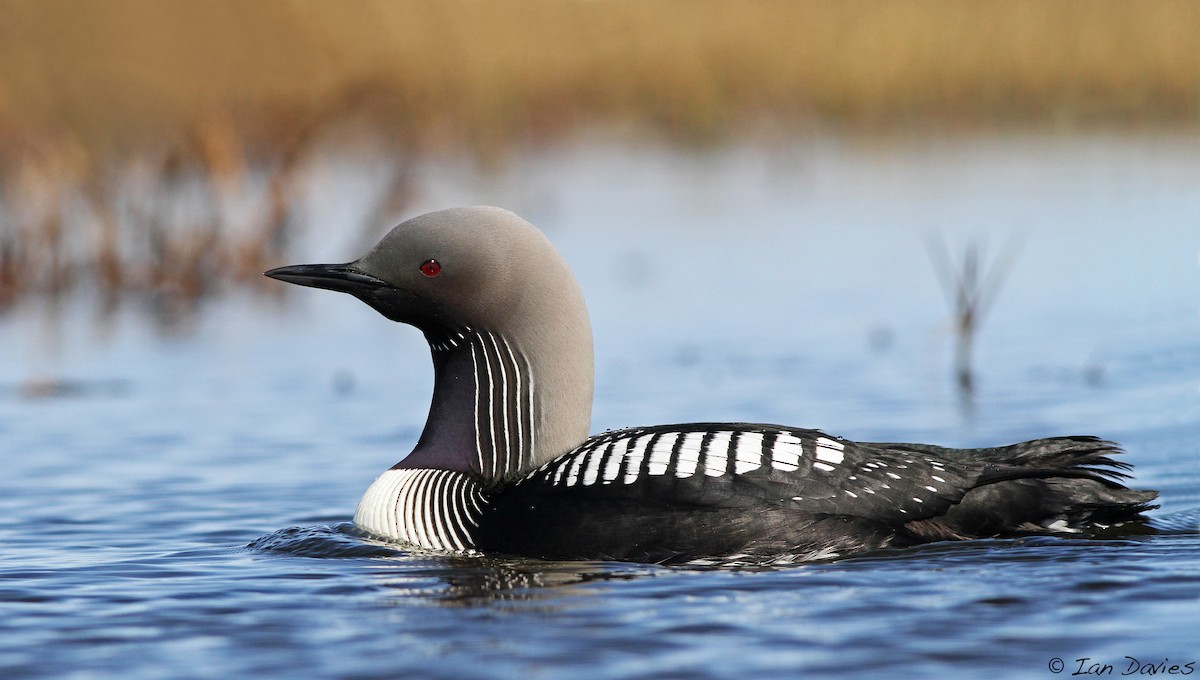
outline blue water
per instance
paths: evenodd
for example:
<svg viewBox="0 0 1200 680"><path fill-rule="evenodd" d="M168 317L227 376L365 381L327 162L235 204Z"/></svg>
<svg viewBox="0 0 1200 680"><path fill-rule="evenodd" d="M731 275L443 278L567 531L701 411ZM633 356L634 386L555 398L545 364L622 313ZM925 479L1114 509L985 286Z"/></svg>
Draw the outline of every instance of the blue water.
<svg viewBox="0 0 1200 680"><path fill-rule="evenodd" d="M0 677L446 677L542 677L1055 676L1106 663L1120 676L1131 664L1200 664L1200 143L1186 138L1096 137L853 141L824 138L770 145L751 142L694 153L586 141L516 154L500 174L481 174L454 160L424 165L409 214L455 204L494 203L518 210L544 228L579 274L597 333L597 394L592 428L718 419L781 422L866 440L914 440L969 447L1072 432L1095 434L1123 443L1138 486L1162 490L1157 535L1096 539L1032 538L935 545L781 569L752 571L434 557L363 539L348 522L361 491L412 446L424 421L432 379L421 337L341 295L298 289L279 301L233 290L182 326L162 327L134 300L105 317L83 296L57 306L30 300L0 319ZM948 310L926 249L932 233L958 251L972 238L1018 253L978 339L976 394L966 401L953 388ZM304 209L316 228L298 245L297 261L346 261L360 248L347 200L374 191L369 173L344 173Z"/></svg>

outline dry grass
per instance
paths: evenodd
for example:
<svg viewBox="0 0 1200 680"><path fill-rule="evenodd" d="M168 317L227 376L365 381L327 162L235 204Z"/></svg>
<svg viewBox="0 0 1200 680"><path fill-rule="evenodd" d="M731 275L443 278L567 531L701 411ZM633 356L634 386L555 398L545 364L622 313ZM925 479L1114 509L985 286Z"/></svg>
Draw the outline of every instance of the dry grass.
<svg viewBox="0 0 1200 680"><path fill-rule="evenodd" d="M320 189L305 180L305 172L330 144L357 143L371 149L379 161L371 169L387 186L367 218L376 226L394 218L405 208L412 153L394 140L337 118L310 118L292 125L266 145L245 137L229 116L203 117L174 143L134 154L104 156L68 135L50 136L10 143L7 171L0 185L0 312L30 293L54 296L83 287L98 295L104 309L112 310L121 297L132 293L169 325L185 319L201 300L230 285L244 289L264 282L260 272L282 262L285 249L298 230L295 207L305 202L305 192Z"/></svg>
<svg viewBox="0 0 1200 680"><path fill-rule="evenodd" d="M1196 125L1200 118L1200 4L1188 0L990 1L898 0L795 1L645 0L344 0L6 0L0 7L0 304L30 290L61 291L82 277L107 290L179 291L180 299L195 299L222 266L247 277L277 260L287 239L296 167L317 137L347 118L369 122L402 159L449 147L470 146L486 157L499 157L512 139L544 139L592 122L644 124L686 142L739 133L764 119L797 131L816 124L875 127L962 127L1022 124L1070 126L1094 123ZM200 195L189 225L166 219L190 191ZM260 191L258 210L230 211L238 196Z"/></svg>
<svg viewBox="0 0 1200 680"><path fill-rule="evenodd" d="M403 133L435 140L496 143L516 135L548 132L582 120L622 118L654 122L685 136L711 134L765 113L789 120L825 119L870 124L940 120L962 123L1025 121L1196 121L1200 102L1200 5L1188 0L991 1L899 0L796 1L488 0L323 2L319 0L7 0L0 9L0 105L12 125L67 127L86 140L124 140L186 128L211 111L303 115L369 99Z"/></svg>

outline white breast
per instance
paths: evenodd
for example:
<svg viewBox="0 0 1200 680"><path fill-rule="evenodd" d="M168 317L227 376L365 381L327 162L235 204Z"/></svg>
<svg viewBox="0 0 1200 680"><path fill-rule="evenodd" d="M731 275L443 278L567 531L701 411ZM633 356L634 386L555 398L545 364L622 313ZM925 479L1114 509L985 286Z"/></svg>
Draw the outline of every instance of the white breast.
<svg viewBox="0 0 1200 680"><path fill-rule="evenodd" d="M365 530L388 539L435 551L469 553L474 552L473 534L486 501L477 484L465 475L454 471L423 469L392 469L380 475L365 492L357 507L354 522Z"/></svg>

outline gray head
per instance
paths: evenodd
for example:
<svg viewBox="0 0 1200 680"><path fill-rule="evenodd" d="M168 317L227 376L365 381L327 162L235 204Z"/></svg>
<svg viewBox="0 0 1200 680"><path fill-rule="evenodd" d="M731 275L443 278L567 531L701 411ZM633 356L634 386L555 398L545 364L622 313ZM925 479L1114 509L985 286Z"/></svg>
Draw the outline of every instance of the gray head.
<svg viewBox="0 0 1200 680"><path fill-rule="evenodd" d="M395 227L365 256L347 264L286 266L266 272L267 276L296 284L350 293L392 320L412 325L423 331L433 350L436 383L430 415L419 445L399 466L470 470L496 481L511 479L569 450L586 437L590 420L593 374L591 331L582 294L566 263L540 231L514 214L493 206L448 209L416 217Z"/></svg>

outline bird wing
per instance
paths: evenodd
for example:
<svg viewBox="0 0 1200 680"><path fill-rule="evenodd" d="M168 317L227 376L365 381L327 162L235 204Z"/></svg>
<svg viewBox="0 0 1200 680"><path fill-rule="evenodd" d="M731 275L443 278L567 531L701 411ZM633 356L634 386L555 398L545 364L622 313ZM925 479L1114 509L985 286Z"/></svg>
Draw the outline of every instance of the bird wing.
<svg viewBox="0 0 1200 680"><path fill-rule="evenodd" d="M790 507L801 513L869 518L873 521L902 523L939 516L955 504L975 485L984 465L951 460L934 452L856 443L816 431L775 425L735 423L695 423L609 431L591 438L573 450L525 476L511 491L518 497L528 494L551 500L633 501L654 506L689 506L705 508Z"/></svg>

